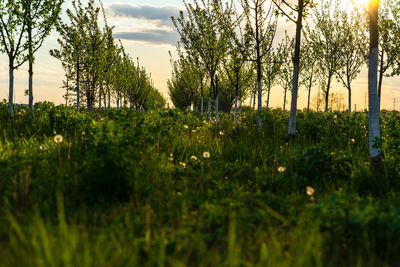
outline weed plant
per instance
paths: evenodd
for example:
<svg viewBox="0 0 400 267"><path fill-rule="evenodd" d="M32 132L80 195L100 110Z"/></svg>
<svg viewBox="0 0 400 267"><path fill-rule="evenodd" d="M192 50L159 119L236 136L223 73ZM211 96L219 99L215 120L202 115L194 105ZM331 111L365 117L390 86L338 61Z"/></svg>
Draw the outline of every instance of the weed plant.
<svg viewBox="0 0 400 267"><path fill-rule="evenodd" d="M7 114L7 105L0 104L0 266L339 266L400 266L400 113L383 111L381 116L383 163L379 169L371 165L368 156L368 114L364 112L299 113L295 144L289 144L287 138L288 113L278 110L262 111L262 128L256 128L256 113L239 113L238 123L233 123L233 114L222 114L220 124L206 120L206 115L170 110L139 112L129 109L87 112L41 102L34 107L34 116L24 107L17 108L12 119Z"/></svg>

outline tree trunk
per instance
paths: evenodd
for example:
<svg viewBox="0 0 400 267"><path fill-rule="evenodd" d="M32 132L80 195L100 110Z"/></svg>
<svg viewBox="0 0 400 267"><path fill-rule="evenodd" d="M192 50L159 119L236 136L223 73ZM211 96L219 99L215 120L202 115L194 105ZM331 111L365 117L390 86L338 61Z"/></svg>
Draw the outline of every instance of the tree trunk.
<svg viewBox="0 0 400 267"><path fill-rule="evenodd" d="M32 34L32 28L31 21L29 18L27 24L28 41L29 49L28 53L29 61L29 71L28 69L29 77L28 85L29 97L29 108L31 109L32 115L33 113L33 98L34 100L33 93L33 63ZM30 2L28 5L28 14L30 17Z"/></svg>
<svg viewBox="0 0 400 267"><path fill-rule="evenodd" d="M328 112L329 104L329 97L330 85L331 81L331 77L332 76L328 77L328 81L327 88L325 94L325 112Z"/></svg>
<svg viewBox="0 0 400 267"><path fill-rule="evenodd" d="M379 110L380 110L381 102L381 90L383 81L384 69L383 71L384 59L384 53L382 50L382 56L380 62L379 80L378 89L379 106Z"/></svg>
<svg viewBox="0 0 400 267"><path fill-rule="evenodd" d="M308 92L307 108L307 112L311 111L310 110L310 103L311 91L311 87L309 87Z"/></svg>
<svg viewBox="0 0 400 267"><path fill-rule="evenodd" d="M235 96L235 100L234 115L234 121L236 124L237 117L237 113L238 103L238 99L236 94Z"/></svg>
<svg viewBox="0 0 400 267"><path fill-rule="evenodd" d="M77 105L76 109L79 110L80 108L80 85L79 72L80 72L79 70L80 66L79 61L79 55L77 58L77 70L76 79L77 95Z"/></svg>
<svg viewBox="0 0 400 267"><path fill-rule="evenodd" d="M304 5L303 0L298 0L298 16L296 24L296 33L295 48L294 61L293 59L294 67L293 78L292 89L291 108L290 113L289 124L288 135L293 138L296 134L296 127L297 107L298 89L298 85L300 66L301 33L302 27L303 9Z"/></svg>
<svg viewBox="0 0 400 267"><path fill-rule="evenodd" d="M283 111L287 110L286 109L286 101L287 93L287 89L285 88L284 92L284 96Z"/></svg>
<svg viewBox="0 0 400 267"><path fill-rule="evenodd" d="M369 65L369 72L368 76L369 84L369 146L370 158L375 162L379 163L381 160L381 150L379 146L380 145L375 142L380 140L380 129L379 112L380 114L379 98L377 88L378 52L379 36L378 19L378 15L379 1L370 1L369 6L369 16L370 42Z"/></svg>
<svg viewBox="0 0 400 267"><path fill-rule="evenodd" d="M208 121L210 119L211 107L211 91L209 95L208 108Z"/></svg>
<svg viewBox="0 0 400 267"><path fill-rule="evenodd" d="M13 100L14 94L13 96L14 90L14 58L10 57L9 60L9 113L12 118L13 114Z"/></svg>
<svg viewBox="0 0 400 267"><path fill-rule="evenodd" d="M216 95L215 100L215 104L216 118L216 122L218 125L219 121L219 100L218 83L218 76L216 77L215 86L215 93Z"/></svg>
<svg viewBox="0 0 400 267"><path fill-rule="evenodd" d="M269 80L268 83L268 87L267 102L267 110L269 110L270 95L271 86L271 82Z"/></svg>
<svg viewBox="0 0 400 267"><path fill-rule="evenodd" d="M201 89L201 114L203 114L204 110L204 102L203 87L203 79L202 76L200 81Z"/></svg>
<svg viewBox="0 0 400 267"><path fill-rule="evenodd" d="M99 93L99 109L103 108L102 107L102 96L100 91Z"/></svg>
<svg viewBox="0 0 400 267"><path fill-rule="evenodd" d="M66 111L68 106L68 102L69 88L69 79L67 74L66 81L66 90L67 88L66 92L67 90L66 94L65 111Z"/></svg>

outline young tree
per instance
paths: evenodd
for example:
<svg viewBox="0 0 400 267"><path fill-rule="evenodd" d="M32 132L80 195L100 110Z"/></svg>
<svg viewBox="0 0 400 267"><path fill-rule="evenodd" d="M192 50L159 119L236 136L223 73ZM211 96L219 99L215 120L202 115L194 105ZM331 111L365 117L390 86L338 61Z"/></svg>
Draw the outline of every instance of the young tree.
<svg viewBox="0 0 400 267"><path fill-rule="evenodd" d="M307 26L306 31L312 41L313 48L319 55L316 61L321 78L326 80L326 87L322 88L325 98L325 112L328 112L330 89L331 89L332 79L342 64L341 46L342 33L340 30L340 24L338 19L339 9L338 3L336 2L333 9L331 2L326 2L321 5L320 10L316 10L314 14L314 19L315 27L311 30Z"/></svg>
<svg viewBox="0 0 400 267"><path fill-rule="evenodd" d="M49 35L51 30L57 21L59 17L61 10L61 6L64 0L23 0L22 3L25 16L24 17L26 26L27 36L28 55L29 67L28 74L29 72L29 84L28 82L29 90L29 106L33 113L33 71L34 55L37 50L41 47L45 38Z"/></svg>
<svg viewBox="0 0 400 267"><path fill-rule="evenodd" d="M284 57L285 56L280 54L278 49L271 49L268 55L267 54L267 58L271 59L271 61L264 65L263 72L264 70L265 77L264 82L266 87L267 95L267 99L266 104L267 110L269 109L271 88L277 83L277 80L281 66L285 60L287 60L288 59L282 57Z"/></svg>
<svg viewBox="0 0 400 267"><path fill-rule="evenodd" d="M361 19L355 14L350 15L343 11L338 11L340 12L338 17L340 24L339 30L341 31L339 43L341 43L339 55L340 53L342 63L340 67L336 72L336 75L338 79L345 87L348 91L348 109L351 113L351 105L352 89L351 84L361 71L361 68L364 64L366 59L365 54L367 47L366 37L362 25Z"/></svg>
<svg viewBox="0 0 400 267"><path fill-rule="evenodd" d="M287 110L286 109L287 97L287 92L291 90L292 83L293 67L291 60L293 57L294 48L295 40L290 38L286 33L285 38L280 42L278 49L278 53L282 62L278 74L278 82L284 90L284 94L283 111Z"/></svg>
<svg viewBox="0 0 400 267"><path fill-rule="evenodd" d="M241 4L244 11L244 16L245 33L249 36L244 44L247 46L241 48L242 54L249 55L249 60L256 63L257 81L258 113L258 126L261 126L261 117L260 113L262 109L262 96L263 64L267 61L271 61L271 59L264 60L272 48L273 40L274 40L277 28L277 18L272 2L270 5L268 0L241 0ZM255 95L253 99L255 102Z"/></svg>
<svg viewBox="0 0 400 267"><path fill-rule="evenodd" d="M310 109L311 95L312 86L317 82L317 76L315 64L315 60L318 56L315 51L312 47L312 43L311 42L305 33L302 43L302 48L303 54L302 59L300 63L301 69L301 79L300 84L306 87L308 93L307 104L307 113Z"/></svg>
<svg viewBox="0 0 400 267"><path fill-rule="evenodd" d="M57 25L57 30L61 37L57 39L61 48L50 50L50 55L60 60L65 68L66 65L70 65L75 75L76 107L78 111L80 108L80 98L81 94L80 81L83 49L83 40L85 33L84 27L87 24L88 18L85 14L85 10L80 0L72 2L73 6L73 10L68 9L67 14L69 21L68 23L60 22Z"/></svg>
<svg viewBox="0 0 400 267"><path fill-rule="evenodd" d="M6 53L8 57L9 73L9 112L12 117L13 113L14 82L14 71L28 60L28 58L25 52L27 48L26 41L23 37L26 30L26 14L24 10L22 1L15 1L9 0L7 1L0 1L0 40L3 47L0 47L0 51Z"/></svg>
<svg viewBox="0 0 400 267"><path fill-rule="evenodd" d="M228 36L224 34L223 30L219 22L218 16L223 13L220 0L201 0L201 2L195 0L193 4L187 4L184 0L185 8L186 6L187 17L181 10L179 17L177 18L172 17L172 21L180 36L184 49L188 51L195 51L195 54L199 56L210 78L210 86L211 90L214 94L215 100L216 120L219 121L218 110L218 88L216 85L216 74L222 59L226 55L227 40ZM209 100L209 110L211 105L211 94Z"/></svg>
<svg viewBox="0 0 400 267"><path fill-rule="evenodd" d="M294 139L296 132L297 101L298 96L299 76L300 69L301 47L301 36L303 24L303 19L307 14L308 10L306 9L314 6L313 0L298 0L297 6L292 4L286 0L273 0L273 1L279 10L286 18L290 20L296 24L296 32L294 48L293 67L292 93L291 108L289 121L288 134L291 139Z"/></svg>
<svg viewBox="0 0 400 267"><path fill-rule="evenodd" d="M379 39L379 24L378 20L379 16L379 0L370 0L368 5L369 23L370 44L369 61L369 72L368 74L369 86L369 147L370 157L372 161L379 163L381 160L381 151L379 143L380 139L380 125L379 116L380 110L378 93L377 86L378 57L379 49L378 51Z"/></svg>

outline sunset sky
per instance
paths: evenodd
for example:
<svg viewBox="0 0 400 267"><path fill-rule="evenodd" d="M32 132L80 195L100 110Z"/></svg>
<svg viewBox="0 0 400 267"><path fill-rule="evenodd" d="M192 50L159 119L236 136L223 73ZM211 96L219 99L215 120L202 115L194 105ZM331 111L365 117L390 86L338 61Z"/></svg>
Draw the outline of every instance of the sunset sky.
<svg viewBox="0 0 400 267"><path fill-rule="evenodd" d="M168 51L174 51L178 36L170 21L170 17L178 14L179 10L183 8L181 0L153 0L149 1L133 0L103 0L110 25L115 25L115 38L121 40L129 54L134 58L139 57L141 63L152 75L155 85L166 98L168 97L167 86L167 81L171 74L171 69ZM51 101L58 104L64 102L63 98L64 92L61 87L64 74L60 62L49 55L49 49L58 48L57 39L57 33L53 32L36 55L36 63L34 67L34 101ZM385 78L383 84L383 108L392 109L394 97L398 103L396 109L400 110L400 94L398 89L400 85L400 77ZM367 70L363 69L359 77L353 84L353 107L357 104L357 109L365 107L365 94L367 90ZM24 91L28 86L28 77L27 66L23 65L15 74L15 103L27 103L28 97L24 95ZM8 61L6 55L0 55L0 100L8 97ZM277 86L272 89L272 105L281 107L283 103L283 89ZM283 21L278 25L279 33L277 38L281 38L283 31L286 29L293 33L294 25ZM307 95L303 87L299 93L299 108L306 106ZM346 90L339 84L334 84L332 92L343 92L347 98ZM69 7L71 1L67 0L63 10ZM318 90L315 86L314 93Z"/></svg>

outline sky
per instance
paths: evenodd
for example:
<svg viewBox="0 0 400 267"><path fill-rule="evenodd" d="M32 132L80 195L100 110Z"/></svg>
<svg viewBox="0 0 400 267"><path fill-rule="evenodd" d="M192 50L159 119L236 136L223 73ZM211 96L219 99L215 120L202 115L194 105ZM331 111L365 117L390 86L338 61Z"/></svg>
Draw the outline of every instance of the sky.
<svg viewBox="0 0 400 267"><path fill-rule="evenodd" d="M171 77L171 69L169 51L174 53L179 36L174 29L170 20L170 16L176 16L183 7L182 0L153 0L149 1L139 0L103 0L109 24L115 26L114 37L121 40L127 52L134 58L138 57L142 66L150 73L157 89L162 93L164 97L168 98L167 80ZM63 96L65 92L61 87L64 74L59 61L48 54L50 49L58 48L56 32L52 32L36 55L36 61L34 67L34 101L50 101L57 104L64 103ZM396 99L397 104L396 109L400 111L400 77L384 78L382 92L383 92L382 107L388 109L393 109L393 100ZM358 109L365 109L365 95L367 91L367 71L365 67L353 84L353 110L356 104ZM28 86L28 80L27 63L15 72L15 103L28 103L28 97L23 95ZM0 55L0 99L8 99L8 61L6 55ZM283 88L276 86L271 89L271 102L273 107L283 107ZM278 26L279 31L277 37L282 36L284 30L288 30L289 34L294 34L294 24L281 20ZM300 109L305 107L307 102L307 93L302 87L299 92L298 106ZM347 104L347 91L338 83L334 83L332 92L341 92L344 96ZM64 10L71 6L71 0L65 0ZM315 86L312 91L312 96L319 89ZM263 96L263 104L267 97Z"/></svg>

